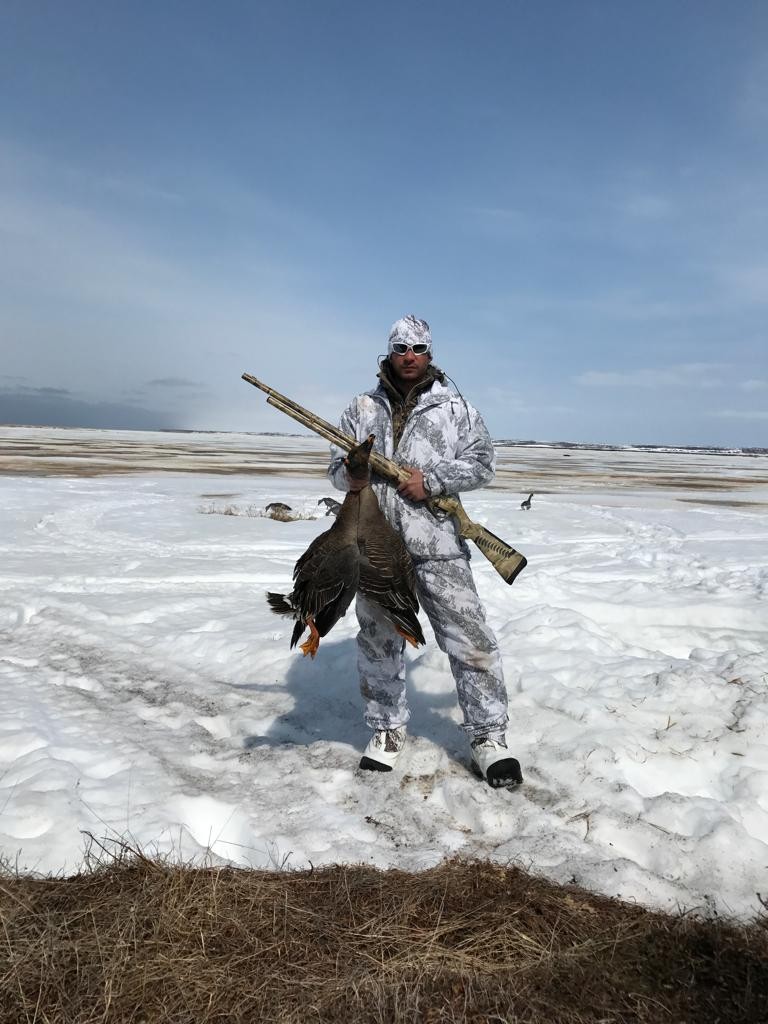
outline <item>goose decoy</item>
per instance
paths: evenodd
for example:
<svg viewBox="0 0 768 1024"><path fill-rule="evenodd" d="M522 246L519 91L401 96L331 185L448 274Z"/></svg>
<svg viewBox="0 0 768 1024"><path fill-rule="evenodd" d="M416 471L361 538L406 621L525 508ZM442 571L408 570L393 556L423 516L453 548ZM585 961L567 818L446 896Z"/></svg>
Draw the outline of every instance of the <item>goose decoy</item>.
<svg viewBox="0 0 768 1024"><path fill-rule="evenodd" d="M318 505L324 505L326 508L326 516L333 515L338 515L338 514L342 507L341 503L335 499L330 497L326 497L318 500Z"/></svg>
<svg viewBox="0 0 768 1024"><path fill-rule="evenodd" d="M385 519L370 483L369 458L375 437L371 434L364 442L352 449L344 460L353 488L347 495L334 524L314 540L296 563L293 574L294 588L288 595L266 593L272 612L296 619L290 646L294 647L306 628L310 630L310 637L299 646L303 653L314 658L320 641L346 612L357 592L379 606L399 634L414 647L426 643L417 615L419 606L415 591L415 575L411 561L402 539Z"/></svg>
<svg viewBox="0 0 768 1024"><path fill-rule="evenodd" d="M533 496L534 492L531 492L528 497L528 498L523 501L520 506L521 510L531 510L531 500Z"/></svg>

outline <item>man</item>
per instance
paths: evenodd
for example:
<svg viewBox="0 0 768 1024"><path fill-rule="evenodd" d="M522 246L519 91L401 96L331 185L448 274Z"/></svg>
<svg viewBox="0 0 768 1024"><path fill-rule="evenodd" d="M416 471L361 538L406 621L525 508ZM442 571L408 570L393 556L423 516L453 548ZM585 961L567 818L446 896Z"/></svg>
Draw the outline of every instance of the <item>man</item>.
<svg viewBox="0 0 768 1024"><path fill-rule="evenodd" d="M432 362L432 343L429 325L411 314L395 322L390 332L387 358L381 362L378 387L357 397L341 416L340 429L360 441L373 432L376 450L410 470L410 479L398 487L374 476L372 484L385 517L402 536L414 563L419 600L431 623L439 646L448 656L466 729L470 739L473 769L493 787L511 787L522 782L519 763L510 754L506 744L507 697L498 645L479 600L469 565L469 553L452 517L433 511L426 502L432 496L457 493L485 485L494 477L495 455L491 439L479 413L446 385L444 375ZM356 610L360 628L358 636L358 664L362 694L366 701L365 721L374 732L359 764L362 769L391 772L405 744L409 711L406 699L404 641L374 605L358 594ZM337 489L348 490L350 485L343 462L344 452L334 447L328 474Z"/></svg>

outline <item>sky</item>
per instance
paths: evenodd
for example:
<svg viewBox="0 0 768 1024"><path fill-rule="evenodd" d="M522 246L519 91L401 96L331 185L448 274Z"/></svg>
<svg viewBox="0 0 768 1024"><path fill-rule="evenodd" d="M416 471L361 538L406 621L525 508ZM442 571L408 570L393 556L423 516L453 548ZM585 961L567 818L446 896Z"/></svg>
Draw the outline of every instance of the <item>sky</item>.
<svg viewBox="0 0 768 1024"><path fill-rule="evenodd" d="M4 0L0 25L0 422L104 427L290 431L296 428L239 378L245 370L334 421L354 394L372 387L392 321L412 312L431 323L436 362L481 411L494 438L768 447L768 6L763 2L510 0L361 3L350 0L285 0L142 3Z"/></svg>

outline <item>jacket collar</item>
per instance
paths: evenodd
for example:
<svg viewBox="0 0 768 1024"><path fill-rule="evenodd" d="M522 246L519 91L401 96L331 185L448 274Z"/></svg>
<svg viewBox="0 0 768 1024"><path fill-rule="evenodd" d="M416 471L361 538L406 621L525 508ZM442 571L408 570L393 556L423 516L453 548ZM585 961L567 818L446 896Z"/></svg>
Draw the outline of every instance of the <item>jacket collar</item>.
<svg viewBox="0 0 768 1024"><path fill-rule="evenodd" d="M415 384L407 395L403 395L395 385L388 359L384 359L377 374L380 384L368 393L373 396L385 396L391 404L401 404L410 400L414 405L421 401L423 395L429 392L429 398L438 402L443 401L450 393L446 386L444 373L434 364L429 365L425 376L422 380Z"/></svg>

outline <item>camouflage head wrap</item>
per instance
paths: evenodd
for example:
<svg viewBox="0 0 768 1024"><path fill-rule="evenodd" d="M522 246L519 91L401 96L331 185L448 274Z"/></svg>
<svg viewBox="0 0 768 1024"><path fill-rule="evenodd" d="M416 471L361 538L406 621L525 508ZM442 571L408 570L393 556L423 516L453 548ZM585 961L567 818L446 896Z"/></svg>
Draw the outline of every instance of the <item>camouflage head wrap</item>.
<svg viewBox="0 0 768 1024"><path fill-rule="evenodd" d="M388 355L392 354L392 345L399 342L411 346L415 344L427 344L431 353L432 340L429 324L425 321L412 314L395 321L390 330L388 341Z"/></svg>

